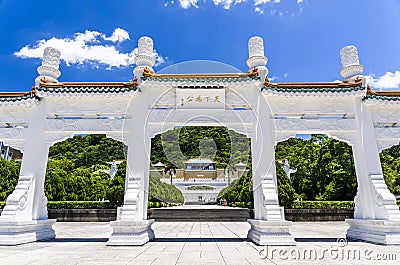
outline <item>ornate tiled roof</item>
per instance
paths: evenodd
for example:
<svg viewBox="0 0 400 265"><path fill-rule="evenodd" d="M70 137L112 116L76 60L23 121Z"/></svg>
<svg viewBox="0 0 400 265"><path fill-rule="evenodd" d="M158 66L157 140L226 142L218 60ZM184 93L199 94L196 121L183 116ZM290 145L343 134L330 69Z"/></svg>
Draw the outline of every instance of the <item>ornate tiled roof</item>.
<svg viewBox="0 0 400 265"><path fill-rule="evenodd" d="M5 105L15 103L20 103L35 102L40 99L36 96L36 92L33 88L32 91L28 92L12 92L0 93L0 103L1 105Z"/></svg>
<svg viewBox="0 0 400 265"><path fill-rule="evenodd" d="M357 79L353 81L333 82L329 82L291 83L270 83L268 79L266 79L262 88L262 91L268 92L274 94L279 94L283 95L290 94L295 94L318 93L326 94L341 93L352 94L355 92L360 92L364 91L365 87L363 87L361 79Z"/></svg>
<svg viewBox="0 0 400 265"><path fill-rule="evenodd" d="M400 102L400 91L396 90L376 91L371 90L371 89L368 85L367 90L367 92L363 100L372 101L377 101L396 102Z"/></svg>
<svg viewBox="0 0 400 265"><path fill-rule="evenodd" d="M155 76L146 77L142 77L143 81L147 80L151 81L170 82L174 82L178 81L185 82L205 82L203 81L210 82L242 82L254 80L259 80L259 77L239 76L221 76L223 75L217 76L218 75L212 76L207 76L203 75L199 76L194 75L182 76L174 76L170 75L172 76L165 76L161 77Z"/></svg>
<svg viewBox="0 0 400 265"><path fill-rule="evenodd" d="M51 93L51 94L74 93L74 94L79 93L108 93L117 94L134 91L138 90L138 85L136 79L132 82L75 82L53 83L41 83L37 90L37 94L40 95Z"/></svg>
<svg viewBox="0 0 400 265"><path fill-rule="evenodd" d="M216 74L156 74L152 71L145 67L142 78L143 81L147 80L151 81L170 82L211 82L209 83L218 82L242 82L254 80L259 80L258 69L256 68L252 69L246 73L238 73Z"/></svg>

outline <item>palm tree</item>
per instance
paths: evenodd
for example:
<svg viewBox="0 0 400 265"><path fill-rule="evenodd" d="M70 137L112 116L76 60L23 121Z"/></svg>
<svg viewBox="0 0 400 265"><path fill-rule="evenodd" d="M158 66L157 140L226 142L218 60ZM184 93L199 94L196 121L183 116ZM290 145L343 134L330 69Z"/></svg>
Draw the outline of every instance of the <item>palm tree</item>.
<svg viewBox="0 0 400 265"><path fill-rule="evenodd" d="M228 174L227 173L228 177L228 185L230 185L230 178L231 174L233 175L236 170L235 166L231 163L229 163L227 164L225 169Z"/></svg>

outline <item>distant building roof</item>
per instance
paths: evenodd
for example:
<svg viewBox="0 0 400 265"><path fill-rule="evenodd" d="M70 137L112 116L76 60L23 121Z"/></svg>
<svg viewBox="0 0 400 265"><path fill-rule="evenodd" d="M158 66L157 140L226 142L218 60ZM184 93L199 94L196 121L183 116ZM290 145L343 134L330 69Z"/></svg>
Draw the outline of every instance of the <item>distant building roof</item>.
<svg viewBox="0 0 400 265"><path fill-rule="evenodd" d="M163 163L159 161L159 162L153 165L155 167L163 167L166 165L164 164Z"/></svg>
<svg viewBox="0 0 400 265"><path fill-rule="evenodd" d="M209 159L205 158L192 158L194 159L190 159L182 163L193 163L191 164L195 163L199 163L206 164L215 163L215 162Z"/></svg>
<svg viewBox="0 0 400 265"><path fill-rule="evenodd" d="M247 167L247 164L245 164L241 162L238 163L234 165L237 167Z"/></svg>

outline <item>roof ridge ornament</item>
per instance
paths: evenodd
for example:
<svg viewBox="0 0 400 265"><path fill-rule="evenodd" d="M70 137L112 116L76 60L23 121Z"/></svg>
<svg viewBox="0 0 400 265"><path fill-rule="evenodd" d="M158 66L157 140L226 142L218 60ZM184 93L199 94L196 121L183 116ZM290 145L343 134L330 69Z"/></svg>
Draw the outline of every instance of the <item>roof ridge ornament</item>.
<svg viewBox="0 0 400 265"><path fill-rule="evenodd" d="M266 65L268 61L267 57L264 54L264 45L263 40L262 38L258 36L253 36L255 37L250 38L248 42L248 47L249 57L246 62L250 69L256 69L258 70L258 74L260 77L261 82L263 81L268 74L268 70L266 67Z"/></svg>
<svg viewBox="0 0 400 265"><path fill-rule="evenodd" d="M345 80L353 78L362 76L364 68L365 67L361 65L359 61L358 51L356 47L351 45L350 46L346 46L344 47L340 50L340 54L342 66L340 73Z"/></svg>
<svg viewBox="0 0 400 265"><path fill-rule="evenodd" d="M48 82L53 83L58 83L58 82L57 78L62 74L59 70L60 59L61 53L58 49L51 47L46 47L44 50L42 60L42 65L37 68L39 75L35 80L35 85L37 88L44 79L46 83Z"/></svg>
<svg viewBox="0 0 400 265"><path fill-rule="evenodd" d="M248 73L247 71L247 76L253 78L253 77L257 77L259 76L259 72L257 67L253 67L255 68L249 69Z"/></svg>
<svg viewBox="0 0 400 265"><path fill-rule="evenodd" d="M147 69L154 72L152 68L155 64L154 51L153 52L154 45L153 41L150 37L144 36L138 39L138 54L135 56L134 61L136 65L136 66L133 71L135 77L141 77L146 69ZM139 78L138 79L139 84L143 81Z"/></svg>

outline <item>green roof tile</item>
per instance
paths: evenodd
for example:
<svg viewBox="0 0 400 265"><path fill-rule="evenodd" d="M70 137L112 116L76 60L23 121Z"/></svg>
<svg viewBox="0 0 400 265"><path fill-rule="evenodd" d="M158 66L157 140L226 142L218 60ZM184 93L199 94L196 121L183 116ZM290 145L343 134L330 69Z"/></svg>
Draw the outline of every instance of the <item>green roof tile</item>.
<svg viewBox="0 0 400 265"><path fill-rule="evenodd" d="M400 96L388 96L372 95L367 95L363 97L363 100L373 99L377 100L388 101L400 101Z"/></svg>
<svg viewBox="0 0 400 265"><path fill-rule="evenodd" d="M341 93L357 91L361 91L365 89L364 87L360 86L349 87L337 88L321 87L323 88L317 87L298 87L294 88L290 87L276 87L264 86L260 89L263 91L264 90L275 92L286 93Z"/></svg>

